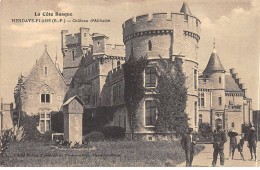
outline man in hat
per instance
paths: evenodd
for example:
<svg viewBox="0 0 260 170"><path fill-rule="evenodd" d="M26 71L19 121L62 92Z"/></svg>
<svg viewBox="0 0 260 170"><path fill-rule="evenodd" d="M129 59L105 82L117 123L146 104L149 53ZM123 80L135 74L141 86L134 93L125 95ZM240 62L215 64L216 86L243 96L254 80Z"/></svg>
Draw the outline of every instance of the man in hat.
<svg viewBox="0 0 260 170"><path fill-rule="evenodd" d="M181 143L182 147L185 151L186 159L186 166L188 167L192 166L193 156L195 148L196 141L194 136L192 132L193 132L193 128L188 128L188 132L182 136Z"/></svg>
<svg viewBox="0 0 260 170"><path fill-rule="evenodd" d="M257 160L256 157L256 143L257 139L256 141L257 138L256 131L254 127L251 127L249 131L248 140L248 144L250 151L251 156L251 160L253 160L253 153L251 152L254 152L255 160L255 161Z"/></svg>
<svg viewBox="0 0 260 170"><path fill-rule="evenodd" d="M224 166L224 143L227 141L225 132L222 129L222 124L220 121L218 124L217 122L217 126L216 129L213 134L214 143L213 144L214 151L213 153L213 157L212 166L216 166L216 165L218 154L220 155L220 165Z"/></svg>

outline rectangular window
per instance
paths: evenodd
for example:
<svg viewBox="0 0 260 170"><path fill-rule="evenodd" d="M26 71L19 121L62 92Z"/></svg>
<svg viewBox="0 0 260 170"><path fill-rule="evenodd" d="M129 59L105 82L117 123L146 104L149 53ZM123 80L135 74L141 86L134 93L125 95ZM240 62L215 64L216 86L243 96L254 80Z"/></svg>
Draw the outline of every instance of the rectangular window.
<svg viewBox="0 0 260 170"><path fill-rule="evenodd" d="M72 60L75 61L75 51L72 51Z"/></svg>
<svg viewBox="0 0 260 170"><path fill-rule="evenodd" d="M197 125L197 102L194 102L194 121L196 127Z"/></svg>
<svg viewBox="0 0 260 170"><path fill-rule="evenodd" d="M46 131L50 131L50 120L46 120Z"/></svg>
<svg viewBox="0 0 260 170"><path fill-rule="evenodd" d="M115 103L117 101L118 91L118 86L116 85L114 86L113 87L113 102Z"/></svg>
<svg viewBox="0 0 260 170"><path fill-rule="evenodd" d="M45 118L45 114L41 114L40 118Z"/></svg>
<svg viewBox="0 0 260 170"><path fill-rule="evenodd" d="M155 126L156 122L156 105L155 101L146 101L145 104L145 125L148 126Z"/></svg>
<svg viewBox="0 0 260 170"><path fill-rule="evenodd" d="M220 96L218 99L219 105L222 105L222 98Z"/></svg>
<svg viewBox="0 0 260 170"><path fill-rule="evenodd" d="M45 67L45 75L47 75L48 74L47 69L47 67Z"/></svg>
<svg viewBox="0 0 260 170"><path fill-rule="evenodd" d="M41 94L41 102L44 103L45 103L45 94Z"/></svg>
<svg viewBox="0 0 260 170"><path fill-rule="evenodd" d="M50 103L50 94L46 94L46 103Z"/></svg>
<svg viewBox="0 0 260 170"><path fill-rule="evenodd" d="M45 121L44 120L40 120L40 130L41 132L45 132Z"/></svg>
<svg viewBox="0 0 260 170"><path fill-rule="evenodd" d="M197 90L197 71L198 70L194 69L194 89Z"/></svg>
<svg viewBox="0 0 260 170"><path fill-rule="evenodd" d="M205 107L205 96L204 92L200 92L202 93L199 93L199 101L198 105L202 107Z"/></svg>
<svg viewBox="0 0 260 170"><path fill-rule="evenodd" d="M235 123L233 121L231 125L232 127L233 129L235 127Z"/></svg>
<svg viewBox="0 0 260 170"><path fill-rule="evenodd" d="M121 84L118 84L118 99L121 99L122 95L120 94L122 93Z"/></svg>
<svg viewBox="0 0 260 170"><path fill-rule="evenodd" d="M145 87L155 87L156 85L156 69L151 67L147 68L145 70Z"/></svg>
<svg viewBox="0 0 260 170"><path fill-rule="evenodd" d="M203 123L202 122L202 114L199 114L199 124Z"/></svg>

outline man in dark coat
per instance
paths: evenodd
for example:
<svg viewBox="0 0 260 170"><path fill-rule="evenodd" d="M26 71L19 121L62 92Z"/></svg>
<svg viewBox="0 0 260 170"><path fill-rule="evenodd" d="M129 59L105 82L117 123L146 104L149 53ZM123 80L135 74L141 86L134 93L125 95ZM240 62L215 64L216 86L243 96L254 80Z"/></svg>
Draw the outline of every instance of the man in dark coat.
<svg viewBox="0 0 260 170"><path fill-rule="evenodd" d="M193 128L188 128L188 132L182 136L181 143L182 147L185 151L186 159L186 166L188 167L192 166L193 156L195 148L196 141L194 135L192 134L193 130Z"/></svg>
<svg viewBox="0 0 260 170"><path fill-rule="evenodd" d="M254 151L255 161L257 160L256 155L256 144L257 138L256 131L254 127L251 127L249 131L248 141L248 145L250 150L251 158L252 161L253 159L253 155L252 151L253 153Z"/></svg>
<svg viewBox="0 0 260 170"><path fill-rule="evenodd" d="M213 136L214 141L213 146L214 149L213 156L212 166L216 166L216 165L218 154L220 155L220 165L224 166L224 143L227 141L225 132L222 129L222 124L220 123L217 124L217 129L214 131Z"/></svg>
<svg viewBox="0 0 260 170"><path fill-rule="evenodd" d="M240 155L243 161L245 161L243 154L243 147L245 139L244 134L243 132L240 137L239 141L237 145L237 148L240 153Z"/></svg>

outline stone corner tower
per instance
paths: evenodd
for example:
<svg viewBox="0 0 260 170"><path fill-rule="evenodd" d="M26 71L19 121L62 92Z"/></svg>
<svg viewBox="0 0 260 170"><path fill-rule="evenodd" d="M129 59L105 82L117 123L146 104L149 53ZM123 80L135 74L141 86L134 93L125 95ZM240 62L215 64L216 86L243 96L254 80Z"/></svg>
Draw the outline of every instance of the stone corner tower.
<svg viewBox="0 0 260 170"><path fill-rule="evenodd" d="M132 18L124 22L122 26L123 30L123 40L126 50L126 60L127 62L131 54L135 57L148 56L148 60L158 60L160 55L161 57L166 59L170 57L174 58L177 56L183 58L183 71L187 77L186 86L188 89L188 96L186 111L189 117L189 125L196 130L198 127L198 66L198 45L200 38L200 21L197 17L193 16L186 2L184 2L180 11L181 12L159 13L146 14Z"/></svg>

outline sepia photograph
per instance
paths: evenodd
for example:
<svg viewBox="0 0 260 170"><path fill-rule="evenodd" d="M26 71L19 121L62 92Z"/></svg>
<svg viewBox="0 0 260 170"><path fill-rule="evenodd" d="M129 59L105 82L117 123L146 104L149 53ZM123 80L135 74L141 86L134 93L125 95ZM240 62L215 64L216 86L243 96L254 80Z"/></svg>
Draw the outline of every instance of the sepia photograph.
<svg viewBox="0 0 260 170"><path fill-rule="evenodd" d="M260 0L78 0L0 0L0 146L0 167L260 167L260 96L259 62L260 54Z"/></svg>

